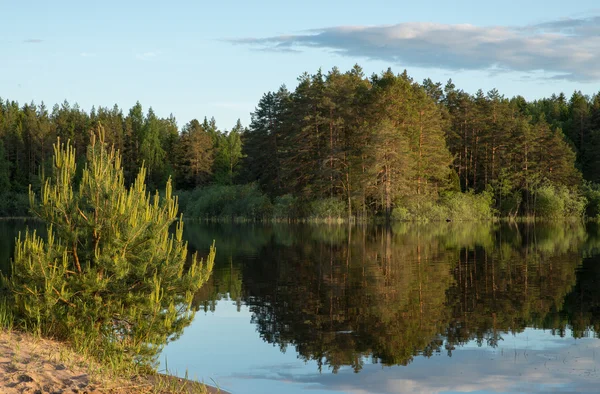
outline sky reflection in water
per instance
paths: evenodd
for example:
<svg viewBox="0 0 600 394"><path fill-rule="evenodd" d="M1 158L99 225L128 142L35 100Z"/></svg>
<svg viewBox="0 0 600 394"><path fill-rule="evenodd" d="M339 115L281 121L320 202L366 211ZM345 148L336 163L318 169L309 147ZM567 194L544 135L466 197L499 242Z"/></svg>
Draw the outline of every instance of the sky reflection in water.
<svg viewBox="0 0 600 394"><path fill-rule="evenodd" d="M512 228L476 228L461 234L453 228L435 231L397 228L391 232L374 229L355 231L307 228L293 229L254 226L242 228L193 226L188 233L191 245L200 248L211 236L217 239L218 261L211 283L197 298L198 315L179 340L168 345L161 355L161 368L216 384L234 393L351 393L558 392L598 392L598 374L596 358L599 354L600 340L593 338L598 319L598 243L596 227Z"/></svg>
<svg viewBox="0 0 600 394"><path fill-rule="evenodd" d="M548 330L527 329L517 335L505 334L498 347L479 346L473 341L454 352L450 358L443 352L429 358L417 357L407 366L383 366L379 364L366 365L359 373L354 373L351 367L342 367L336 375L326 370L319 374L316 361L305 362L298 359L293 348L282 354L278 348L264 342L250 323L250 312L246 306L238 313L235 303L221 299L215 312L199 313L195 321L180 340L169 345L161 357L162 367L166 358L169 369L183 376L187 368L188 376L198 378L208 383L216 382L223 388L236 393L390 393L519 392L555 392L568 393L587 392L594 393L598 391L598 367L596 357L600 356L600 340L593 338L573 339L568 332L565 338L554 335Z"/></svg>

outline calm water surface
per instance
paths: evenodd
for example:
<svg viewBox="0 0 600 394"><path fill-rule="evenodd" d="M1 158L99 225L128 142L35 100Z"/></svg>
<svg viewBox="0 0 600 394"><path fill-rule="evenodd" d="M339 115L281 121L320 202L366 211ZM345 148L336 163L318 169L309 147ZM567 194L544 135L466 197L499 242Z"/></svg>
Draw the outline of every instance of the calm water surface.
<svg viewBox="0 0 600 394"><path fill-rule="evenodd" d="M217 262L210 283L196 296L197 317L179 340L168 345L161 355L161 367L221 386L234 393L384 393L525 392L599 392L600 330L600 239L596 225L556 223L542 226L439 224L424 226L397 225L391 228L375 227L264 225L204 225L187 223L185 232L191 246L203 253L214 238L217 245Z"/></svg>
<svg viewBox="0 0 600 394"><path fill-rule="evenodd" d="M362 227L295 225L207 225L187 222L185 234L192 248L205 255L214 238L217 246L217 262L210 281L195 298L196 318L177 341L168 344L160 356L161 369L213 383L234 393L393 393L600 392L600 329L600 232L595 224L504 225L441 223L426 226L398 225L389 228L373 226ZM5 270L21 222L0 222L0 270Z"/></svg>

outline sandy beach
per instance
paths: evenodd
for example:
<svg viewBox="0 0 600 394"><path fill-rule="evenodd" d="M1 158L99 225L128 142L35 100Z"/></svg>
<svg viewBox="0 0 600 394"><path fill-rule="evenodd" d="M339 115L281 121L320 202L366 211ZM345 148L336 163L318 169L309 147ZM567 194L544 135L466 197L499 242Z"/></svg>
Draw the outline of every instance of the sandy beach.
<svg viewBox="0 0 600 394"><path fill-rule="evenodd" d="M39 338L23 333L0 331L0 393L7 394L101 394L109 393L122 394L145 393L226 393L215 388L175 377L160 375L142 377L122 378L111 376L95 363L84 359L65 345L54 341Z"/></svg>

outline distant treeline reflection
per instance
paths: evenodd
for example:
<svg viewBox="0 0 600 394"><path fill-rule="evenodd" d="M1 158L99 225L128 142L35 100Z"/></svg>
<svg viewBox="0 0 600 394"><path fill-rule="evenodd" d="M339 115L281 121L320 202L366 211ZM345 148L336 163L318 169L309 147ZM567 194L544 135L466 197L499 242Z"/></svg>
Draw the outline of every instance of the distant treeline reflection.
<svg viewBox="0 0 600 394"><path fill-rule="evenodd" d="M228 296L239 305L248 305L261 338L283 349L293 346L303 360L314 360L336 371L347 364L359 372L366 359L386 364L409 364L416 355L430 356L437 352L451 353L456 347L473 340L485 346L495 346L508 333L518 333L529 327L549 329L558 335L597 336L600 332L600 289L596 284L600 278L598 226L594 224L566 223L531 225L450 224L422 226L400 224L390 228L376 227L261 225L188 225L187 235L191 245L207 246L207 239L216 238L220 251L212 278L196 297L196 307L214 311L218 301Z"/></svg>

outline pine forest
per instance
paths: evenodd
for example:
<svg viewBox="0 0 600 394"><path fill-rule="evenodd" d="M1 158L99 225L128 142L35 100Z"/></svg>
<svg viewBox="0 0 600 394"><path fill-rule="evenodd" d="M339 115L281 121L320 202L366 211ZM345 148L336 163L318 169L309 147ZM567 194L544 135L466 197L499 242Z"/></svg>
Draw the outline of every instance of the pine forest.
<svg viewBox="0 0 600 394"><path fill-rule="evenodd" d="M58 137L75 148L77 162L83 161L92 135L89 131L101 124L107 142L121 152L126 185L133 183L141 166L146 167L148 190L158 189L171 177L185 217L210 219L285 220L320 218L338 218L354 220L456 220L502 218L596 218L600 212L600 93L589 97L578 91L529 101L520 96L507 98L497 89L470 94L449 82L415 81L405 72L397 74L390 70L369 77L357 66L348 71L334 70L301 75L293 92L282 86L261 96L247 126L239 121L229 129L220 128L212 117L183 121L157 115L151 107L144 108L139 101L131 109L97 106L88 111L67 102L50 107L43 103L22 104L6 99L0 100L0 214L4 216L28 216L28 186L38 190L42 179L51 173L53 146Z"/></svg>

